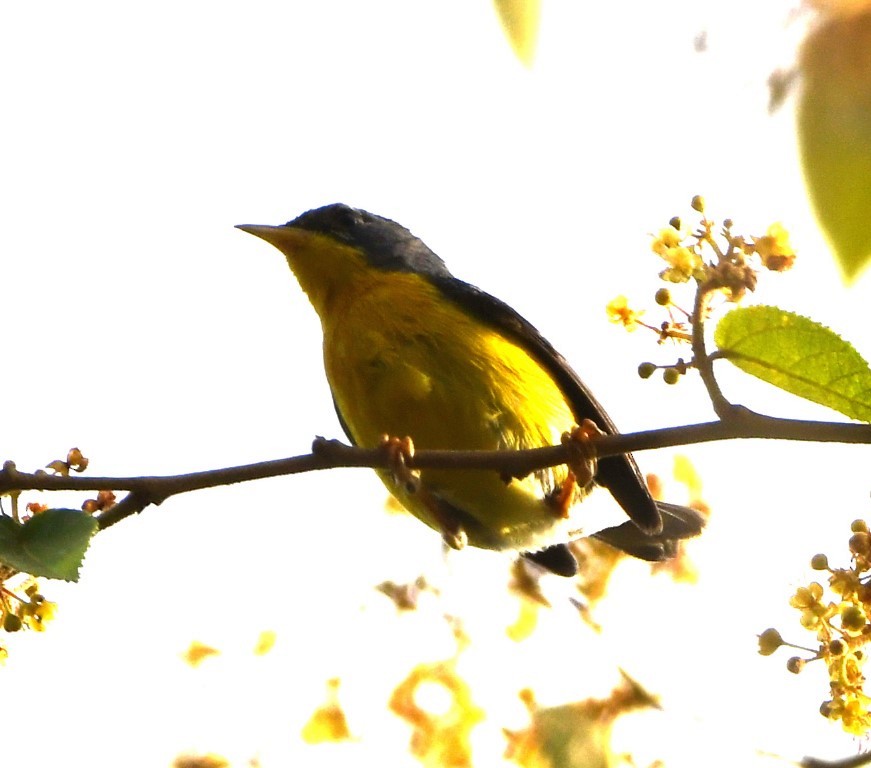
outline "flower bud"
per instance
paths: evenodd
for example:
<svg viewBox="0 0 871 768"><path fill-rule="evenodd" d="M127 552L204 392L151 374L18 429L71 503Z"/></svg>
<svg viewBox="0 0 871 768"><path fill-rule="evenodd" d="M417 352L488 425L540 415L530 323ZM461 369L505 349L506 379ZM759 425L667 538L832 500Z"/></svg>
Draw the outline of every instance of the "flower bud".
<svg viewBox="0 0 871 768"><path fill-rule="evenodd" d="M767 656L772 654L783 644L783 640L778 630L770 628L762 632L758 637L760 655Z"/></svg>
<svg viewBox="0 0 871 768"><path fill-rule="evenodd" d="M681 374L679 370L675 367L668 367L663 372L663 379L666 384L672 385L677 383L680 379Z"/></svg>
<svg viewBox="0 0 871 768"><path fill-rule="evenodd" d="M669 306L672 302L671 296L670 292L668 288L661 288L657 290L654 298L656 303L661 306Z"/></svg>

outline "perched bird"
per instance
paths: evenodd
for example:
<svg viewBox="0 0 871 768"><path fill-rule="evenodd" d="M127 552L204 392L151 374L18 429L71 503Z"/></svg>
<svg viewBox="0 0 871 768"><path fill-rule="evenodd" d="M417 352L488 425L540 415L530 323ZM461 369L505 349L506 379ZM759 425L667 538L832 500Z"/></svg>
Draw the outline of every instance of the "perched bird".
<svg viewBox="0 0 871 768"><path fill-rule="evenodd" d="M306 212L283 226L242 225L238 228L263 239L281 251L321 320L325 370L341 425L354 445L376 448L386 436L411 437L416 448L477 450L522 449L558 444L564 432L590 419L605 433L617 432L609 416L567 362L533 326L505 303L452 275L442 260L411 232L394 221L342 204L333 204ZM590 534L632 555L649 561L672 557L677 541L700 533L704 520L692 509L654 501L631 455L601 458L594 478L576 479L565 465L539 470L524 478L506 478L487 470L421 469L416 489L398 481L390 470L377 470L385 485L400 503L457 549L464 544L495 550L515 550L557 574L571 576L578 568L566 542ZM582 500L598 486L607 488L631 520L603 531L585 531Z"/></svg>

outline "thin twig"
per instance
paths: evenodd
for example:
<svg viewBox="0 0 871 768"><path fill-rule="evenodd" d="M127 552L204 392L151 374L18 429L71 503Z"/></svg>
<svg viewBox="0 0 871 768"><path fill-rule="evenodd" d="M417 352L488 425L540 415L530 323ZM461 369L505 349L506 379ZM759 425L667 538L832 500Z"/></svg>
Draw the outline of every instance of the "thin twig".
<svg viewBox="0 0 871 768"><path fill-rule="evenodd" d="M706 351L705 332L705 320L713 291L713 286L705 283L697 286L692 319L692 335L691 346L693 353L693 364L697 370L711 400L715 413L722 419L728 418L735 408L725 397L714 374L712 360Z"/></svg>
<svg viewBox="0 0 871 768"><path fill-rule="evenodd" d="M219 469L168 476L108 477L66 476L19 472L10 460L0 470L0 493L31 490L127 491L128 495L111 508L97 514L101 530L151 505L158 505L171 496L196 490L318 470L343 467L389 468L389 457L385 450L360 448L318 437L314 441L311 454ZM802 441L871 444L871 425L852 423L821 422L773 418L733 407L725 420L618 435L605 435L591 441L599 458L645 450L729 439L781 439ZM559 445L527 450L475 451L445 450L419 450L406 462L411 469L471 469L496 471L503 475L522 477L537 469L564 464L570 459L571 445Z"/></svg>

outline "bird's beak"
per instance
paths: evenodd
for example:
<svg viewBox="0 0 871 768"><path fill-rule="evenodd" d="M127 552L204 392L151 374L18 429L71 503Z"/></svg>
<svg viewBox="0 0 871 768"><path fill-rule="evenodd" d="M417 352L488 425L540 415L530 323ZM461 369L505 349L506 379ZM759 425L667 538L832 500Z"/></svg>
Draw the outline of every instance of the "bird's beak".
<svg viewBox="0 0 871 768"><path fill-rule="evenodd" d="M292 226L284 225L277 226L267 225L236 225L236 228L260 238L271 244L286 254L306 247L312 241L313 233Z"/></svg>
<svg viewBox="0 0 871 768"><path fill-rule="evenodd" d="M236 228L265 240L270 243L276 244L276 240L280 239L282 231L286 230L287 227L279 226L248 224L236 225Z"/></svg>

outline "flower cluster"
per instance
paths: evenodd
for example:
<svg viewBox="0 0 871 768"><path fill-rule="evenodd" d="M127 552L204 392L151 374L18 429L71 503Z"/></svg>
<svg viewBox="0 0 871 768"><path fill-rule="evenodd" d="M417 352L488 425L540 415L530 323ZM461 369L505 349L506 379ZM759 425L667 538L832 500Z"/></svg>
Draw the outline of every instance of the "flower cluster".
<svg viewBox="0 0 871 768"><path fill-rule="evenodd" d="M829 675L830 697L821 704L820 711L824 717L841 722L844 730L855 735L865 735L871 731L871 697L865 693L863 668L868 655L866 648L871 641L871 625L867 617L871 609L871 534L865 521L857 520L852 523L849 547L852 557L852 566L847 568L831 568L825 555L819 554L812 558L811 565L815 570L828 572L828 592L820 582L811 582L808 586L798 588L790 600L790 605L800 611L800 625L815 634L818 644L817 649L806 649L811 655L807 657L794 656L787 661L787 669L797 674L811 661L824 660ZM759 652L768 656L782 646L802 648L783 640L777 629L768 629L759 636Z"/></svg>
<svg viewBox="0 0 871 768"><path fill-rule="evenodd" d="M755 290L758 271L762 269L778 272L786 271L793 266L796 256L791 246L788 233L780 223L771 224L764 236L745 236L734 233L732 219L724 219L718 238L715 234L716 223L704 216L704 200L699 196L695 196L690 206L702 216L695 230L686 232L679 217L673 217L654 239L651 250L666 262L667 266L659 275L662 280L672 283L683 283L693 280L723 293L728 300L737 302L749 291Z"/></svg>
<svg viewBox="0 0 871 768"><path fill-rule="evenodd" d="M55 603L46 600L39 590L39 584L32 579L23 584L24 598L5 587L0 587L0 611L2 611L2 620L3 630L9 632L15 632L25 628L41 632L45 630L47 622L54 618L57 607Z"/></svg>
<svg viewBox="0 0 871 768"><path fill-rule="evenodd" d="M65 460L54 460L45 467L64 477L68 477L71 470L80 473L84 472L87 468L89 461L82 453L79 448L71 448Z"/></svg>
<svg viewBox="0 0 871 768"><path fill-rule="evenodd" d="M655 302L668 311L668 318L659 324L642 321L644 310L632 308L626 296L618 296L608 304L606 310L611 321L631 331L639 327L649 328L659 336L659 342L671 341L689 343L693 337L693 327L705 321L711 298L718 296L726 302L739 303L748 291L755 291L759 271L764 270L783 272L793 267L796 256L790 243L788 233L780 223L772 224L763 236L735 234L732 219L725 218L721 225L705 216L705 204L702 196L694 196L690 207L701 216L695 228L686 228L680 217L675 216L652 239L651 250L667 264L659 273L659 278L674 288L681 284L692 284L695 291L692 311L687 311L676 304L669 289L661 287L656 293ZM670 384L676 383L690 366L681 359L675 364L661 366L643 362L639 367L639 376L647 378L662 367L664 380Z"/></svg>

